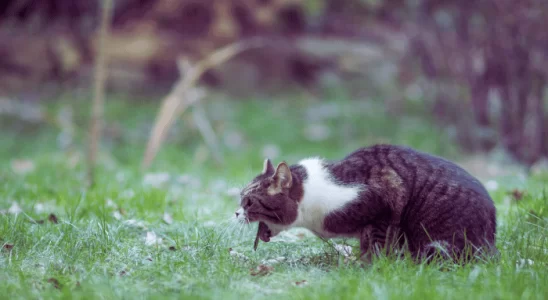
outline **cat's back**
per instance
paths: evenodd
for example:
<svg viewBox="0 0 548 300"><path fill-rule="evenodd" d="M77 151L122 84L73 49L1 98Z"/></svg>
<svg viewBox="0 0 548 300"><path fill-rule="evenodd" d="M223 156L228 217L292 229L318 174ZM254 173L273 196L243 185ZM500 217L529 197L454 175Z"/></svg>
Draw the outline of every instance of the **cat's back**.
<svg viewBox="0 0 548 300"><path fill-rule="evenodd" d="M427 185L457 185L464 189L472 191L490 200L490 196L480 181L455 163L444 158L417 150L406 146L381 144L372 146L361 148L348 155L340 162L349 166L354 166L363 170L371 175L373 169L386 168L394 172L402 181L412 193L417 193L421 191L421 187Z"/></svg>

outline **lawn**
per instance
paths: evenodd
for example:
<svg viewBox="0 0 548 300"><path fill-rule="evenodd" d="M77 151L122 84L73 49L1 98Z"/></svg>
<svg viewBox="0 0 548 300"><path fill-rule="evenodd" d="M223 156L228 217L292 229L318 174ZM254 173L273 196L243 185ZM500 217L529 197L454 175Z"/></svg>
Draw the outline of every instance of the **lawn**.
<svg viewBox="0 0 548 300"><path fill-rule="evenodd" d="M231 218L238 205L238 189L261 170L263 157L270 156L275 163L284 160L292 164L302 157L315 155L336 159L359 147L381 142L407 145L461 162L468 159L449 138L451 131L437 127L419 105L407 107L406 116L392 116L385 113L382 103L374 99L356 102L343 95L317 102L296 95L289 100L251 99L228 100L218 97L203 106L219 138L225 163L216 163L192 122L192 114L186 114L171 132L169 139L150 169L140 171L140 162L157 107L156 103L115 95L109 96L106 119L107 128L101 149L96 186L88 189L85 185L85 128L88 123L88 97L71 95L43 105L47 119L35 122L24 121L17 117L0 116L0 247L0 297L7 299L79 298L94 299L184 298L193 299L424 299L548 299L548 173L525 176L519 172L497 174L481 179L487 182L498 211L498 247L501 257L463 266L446 263L425 265L391 257L378 258L368 267L356 263L357 243L352 240L324 241L298 229L287 232L252 250L256 225L243 227L235 224ZM479 160L489 169L491 162Z"/></svg>

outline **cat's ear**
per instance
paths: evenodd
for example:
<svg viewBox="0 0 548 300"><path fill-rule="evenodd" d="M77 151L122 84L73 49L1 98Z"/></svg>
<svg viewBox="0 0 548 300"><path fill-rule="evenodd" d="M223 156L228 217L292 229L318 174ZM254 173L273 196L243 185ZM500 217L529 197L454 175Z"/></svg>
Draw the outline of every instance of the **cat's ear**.
<svg viewBox="0 0 548 300"><path fill-rule="evenodd" d="M269 189L269 194L275 194L279 193L284 189L290 188L292 185L292 175L289 166L285 162L281 162L277 167L275 172L273 176L272 175L273 180L272 184Z"/></svg>
<svg viewBox="0 0 548 300"><path fill-rule="evenodd" d="M274 168L270 160L271 159L265 159L263 166L263 169L262 174L269 174L274 172Z"/></svg>

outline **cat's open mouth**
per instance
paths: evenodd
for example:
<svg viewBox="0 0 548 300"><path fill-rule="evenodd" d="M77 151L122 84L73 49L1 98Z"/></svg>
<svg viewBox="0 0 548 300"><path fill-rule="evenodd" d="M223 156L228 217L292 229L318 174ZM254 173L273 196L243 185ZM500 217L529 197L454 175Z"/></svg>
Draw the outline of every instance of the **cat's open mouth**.
<svg viewBox="0 0 548 300"><path fill-rule="evenodd" d="M257 233L254 244L254 250L256 250L258 246L259 240L259 239L263 241L264 242L269 242L272 235L272 232L264 222L259 222Z"/></svg>

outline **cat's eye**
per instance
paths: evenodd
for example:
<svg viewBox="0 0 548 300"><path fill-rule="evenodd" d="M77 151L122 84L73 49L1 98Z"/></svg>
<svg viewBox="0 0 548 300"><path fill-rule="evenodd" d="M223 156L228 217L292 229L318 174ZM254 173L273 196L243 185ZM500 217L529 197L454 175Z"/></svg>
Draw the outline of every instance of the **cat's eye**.
<svg viewBox="0 0 548 300"><path fill-rule="evenodd" d="M251 205L251 201L249 197L247 197L243 199L243 208L246 209L250 207Z"/></svg>

